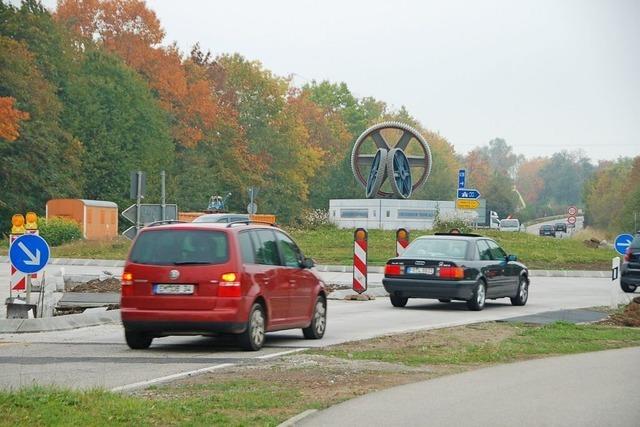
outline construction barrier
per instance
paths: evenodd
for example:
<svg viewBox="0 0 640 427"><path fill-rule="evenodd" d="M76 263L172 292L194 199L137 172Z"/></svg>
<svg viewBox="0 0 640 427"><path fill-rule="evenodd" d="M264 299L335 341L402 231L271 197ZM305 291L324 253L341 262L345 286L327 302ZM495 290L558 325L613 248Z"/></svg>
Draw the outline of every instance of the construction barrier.
<svg viewBox="0 0 640 427"><path fill-rule="evenodd" d="M353 290L361 294L367 290L367 244L368 232L363 228L357 228L354 233L354 245L353 268Z"/></svg>
<svg viewBox="0 0 640 427"><path fill-rule="evenodd" d="M404 228L399 228L396 232L396 256L401 256L404 251L409 244L409 231Z"/></svg>

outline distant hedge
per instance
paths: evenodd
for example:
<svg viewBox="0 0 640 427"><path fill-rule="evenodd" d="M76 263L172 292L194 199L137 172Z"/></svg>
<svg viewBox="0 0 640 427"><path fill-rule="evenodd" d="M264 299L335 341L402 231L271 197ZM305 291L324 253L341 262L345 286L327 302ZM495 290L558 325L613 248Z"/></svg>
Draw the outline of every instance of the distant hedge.
<svg viewBox="0 0 640 427"><path fill-rule="evenodd" d="M50 246L58 246L71 241L82 239L82 232L78 223L70 219L57 217L53 217L47 220L39 220L39 234L47 241Z"/></svg>

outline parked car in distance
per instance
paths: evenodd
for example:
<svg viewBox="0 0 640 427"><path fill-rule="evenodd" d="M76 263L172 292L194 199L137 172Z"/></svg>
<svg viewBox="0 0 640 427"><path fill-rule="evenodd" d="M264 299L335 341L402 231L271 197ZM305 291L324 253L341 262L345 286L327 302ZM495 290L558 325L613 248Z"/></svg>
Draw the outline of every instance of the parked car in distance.
<svg viewBox="0 0 640 427"><path fill-rule="evenodd" d="M554 227L555 231L558 232L562 232L566 233L567 231L567 224L565 223L556 223Z"/></svg>
<svg viewBox="0 0 640 427"><path fill-rule="evenodd" d="M545 224L539 227L539 235L542 236L549 236L556 237L556 231L554 226L550 224Z"/></svg>
<svg viewBox="0 0 640 427"><path fill-rule="evenodd" d="M245 214L225 213L216 213L214 214L204 214L198 217L193 220L194 223L227 223L241 221L250 221L249 215Z"/></svg>
<svg viewBox="0 0 640 427"><path fill-rule="evenodd" d="M501 219L500 222L499 227L499 231L513 232L517 232L520 231L520 221L517 219Z"/></svg>
<svg viewBox="0 0 640 427"><path fill-rule="evenodd" d="M625 254L621 267L621 287L624 292L631 293L635 291L638 286L640 286L640 234L636 234Z"/></svg>
<svg viewBox="0 0 640 427"><path fill-rule="evenodd" d="M144 349L150 346L154 338L170 335L214 335L218 333L236 334L242 347L247 350L259 350L263 345L266 332L300 327L306 339L318 339L323 337L326 327L326 292L324 283L312 269L314 261L305 257L291 237L279 228L261 223L211 223L199 222L163 224L143 228L134 241L123 270L121 298L121 315L127 344L133 349Z"/></svg>
<svg viewBox="0 0 640 427"><path fill-rule="evenodd" d="M525 265L517 261L516 255L508 255L494 240L474 234L436 233L436 235L419 237L410 244L401 256L391 259L386 263L383 284L390 297L391 304L395 307L404 307L410 298L431 298L446 303L456 300L465 301L469 309L477 311L484 308L486 299L510 298L513 305L522 306L527 303L529 291L529 271Z"/></svg>

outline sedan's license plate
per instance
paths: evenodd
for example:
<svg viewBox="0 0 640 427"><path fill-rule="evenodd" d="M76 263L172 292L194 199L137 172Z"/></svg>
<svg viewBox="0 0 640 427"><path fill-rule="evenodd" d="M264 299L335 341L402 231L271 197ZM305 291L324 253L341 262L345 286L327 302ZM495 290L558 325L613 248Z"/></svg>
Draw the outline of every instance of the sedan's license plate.
<svg viewBox="0 0 640 427"><path fill-rule="evenodd" d="M194 290L194 285L188 284L155 284L154 294L167 294L180 295L193 294Z"/></svg>
<svg viewBox="0 0 640 427"><path fill-rule="evenodd" d="M424 267L407 267L406 271L408 275L409 274L420 274L433 275L434 273L434 268Z"/></svg>

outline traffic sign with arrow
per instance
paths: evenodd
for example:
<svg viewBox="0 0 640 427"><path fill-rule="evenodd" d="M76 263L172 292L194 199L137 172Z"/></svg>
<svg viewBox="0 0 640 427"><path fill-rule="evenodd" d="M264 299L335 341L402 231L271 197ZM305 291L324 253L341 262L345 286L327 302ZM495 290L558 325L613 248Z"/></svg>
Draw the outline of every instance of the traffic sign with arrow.
<svg viewBox="0 0 640 427"><path fill-rule="evenodd" d="M17 238L10 247L9 255L11 263L18 271L27 274L31 274L39 272L45 267L49 260L50 252L47 242L41 237L35 234L26 234Z"/></svg>
<svg viewBox="0 0 640 427"><path fill-rule="evenodd" d="M480 198L481 194L480 193L477 189L466 189L462 188L457 190L457 198L460 199L476 199Z"/></svg>
<svg viewBox="0 0 640 427"><path fill-rule="evenodd" d="M621 234L616 237L616 238L614 242L614 247L617 252L622 255L625 255L626 251L629 247L634 237L630 234Z"/></svg>

